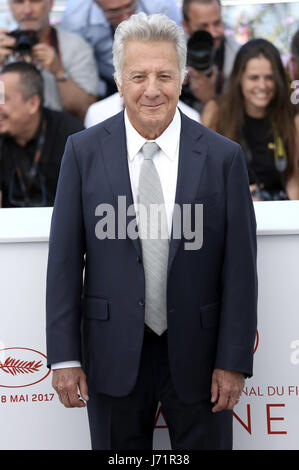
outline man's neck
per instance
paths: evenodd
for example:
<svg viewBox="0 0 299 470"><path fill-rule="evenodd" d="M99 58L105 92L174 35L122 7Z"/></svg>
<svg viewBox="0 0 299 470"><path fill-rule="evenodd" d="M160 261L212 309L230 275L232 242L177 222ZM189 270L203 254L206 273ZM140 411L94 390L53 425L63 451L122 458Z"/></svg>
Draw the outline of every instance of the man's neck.
<svg viewBox="0 0 299 470"><path fill-rule="evenodd" d="M41 112L38 112L37 114L28 125L27 127L23 129L22 133L19 135L14 137L14 139L19 146L23 147L34 137L37 132L41 122Z"/></svg>

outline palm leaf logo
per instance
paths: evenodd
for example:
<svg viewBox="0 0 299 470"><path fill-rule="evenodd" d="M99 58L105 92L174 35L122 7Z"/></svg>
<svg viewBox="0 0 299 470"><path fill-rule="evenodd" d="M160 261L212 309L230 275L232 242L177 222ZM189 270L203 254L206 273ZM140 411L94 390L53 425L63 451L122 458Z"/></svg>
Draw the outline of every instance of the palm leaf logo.
<svg viewBox="0 0 299 470"><path fill-rule="evenodd" d="M8 357L3 364L0 361L0 371L2 370L4 372L8 374L14 375L14 376L18 374L25 374L37 372L42 365L41 361L35 362L37 361L24 361L18 360L14 358Z"/></svg>

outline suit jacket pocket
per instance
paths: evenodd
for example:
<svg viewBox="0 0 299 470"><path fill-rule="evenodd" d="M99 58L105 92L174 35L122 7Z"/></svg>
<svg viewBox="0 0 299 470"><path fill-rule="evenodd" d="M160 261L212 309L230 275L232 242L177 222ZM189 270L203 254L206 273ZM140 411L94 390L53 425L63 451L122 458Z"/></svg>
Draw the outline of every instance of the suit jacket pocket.
<svg viewBox="0 0 299 470"><path fill-rule="evenodd" d="M196 204L203 204L203 209L210 207L216 206L217 205L221 202L223 201L223 194L221 193L212 193L208 195L203 195L196 198L195 201Z"/></svg>
<svg viewBox="0 0 299 470"><path fill-rule="evenodd" d="M108 320L109 318L109 312L108 303L107 299L95 297L84 297L82 302L83 304L83 310L84 314L88 319L101 320Z"/></svg>
<svg viewBox="0 0 299 470"><path fill-rule="evenodd" d="M218 301L204 306L200 308L201 324L202 328L212 328L217 326L219 321L220 311L220 302Z"/></svg>

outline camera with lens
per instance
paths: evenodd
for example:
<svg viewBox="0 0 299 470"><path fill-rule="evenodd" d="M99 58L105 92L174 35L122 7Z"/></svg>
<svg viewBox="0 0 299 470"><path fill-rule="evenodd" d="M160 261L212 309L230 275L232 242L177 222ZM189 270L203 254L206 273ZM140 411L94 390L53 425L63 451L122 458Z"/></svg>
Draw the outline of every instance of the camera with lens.
<svg viewBox="0 0 299 470"><path fill-rule="evenodd" d="M214 46L214 40L210 33L204 30L198 30L193 33L188 40L187 45L187 65L206 75L207 76L211 76L215 58L216 50Z"/></svg>
<svg viewBox="0 0 299 470"><path fill-rule="evenodd" d="M37 44L39 41L37 32L34 30L15 30L8 33L8 34L16 39L16 44L13 49L14 53L25 54L30 54L33 46Z"/></svg>
<svg viewBox="0 0 299 470"><path fill-rule="evenodd" d="M252 197L253 197L261 201L276 201L287 200L289 199L285 191L283 190L274 190L270 191L260 188L262 187L257 187L259 188L253 190L251 193Z"/></svg>

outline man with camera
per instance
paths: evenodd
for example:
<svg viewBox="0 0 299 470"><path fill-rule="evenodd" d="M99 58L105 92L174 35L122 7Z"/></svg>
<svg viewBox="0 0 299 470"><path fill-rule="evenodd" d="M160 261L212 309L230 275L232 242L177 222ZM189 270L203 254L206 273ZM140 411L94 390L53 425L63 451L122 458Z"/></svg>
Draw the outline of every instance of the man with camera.
<svg viewBox="0 0 299 470"><path fill-rule="evenodd" d="M213 62L212 67L208 67L204 70L193 63L189 65L188 74L182 95L182 100L194 108L201 112L206 103L222 92L226 81L231 72L235 56L239 48L239 44L231 37L226 37L224 33L224 27L221 14L221 4L220 0L183 0L183 27L190 40L193 39L193 35L199 30L209 32L213 45L213 50L210 50L211 58ZM196 53L210 52L205 50L206 46L205 40L204 44L198 43ZM190 51L188 45L188 53Z"/></svg>
<svg viewBox="0 0 299 470"><path fill-rule="evenodd" d="M4 66L0 74L0 79L4 87L4 96L1 96L0 113L0 207L34 207L53 206L61 161L68 136L83 129L82 123L76 118L69 114L48 109L43 106L43 80L41 74L35 66L23 61L8 64Z"/></svg>
<svg viewBox="0 0 299 470"><path fill-rule="evenodd" d="M14 18L18 25L19 30L11 32L5 29L0 30L0 65L17 60L23 60L34 63L42 70L45 86L45 105L51 109L67 111L83 120L87 109L96 100L99 90L99 84L95 61L91 47L83 38L76 34L57 29L50 25L49 16L55 0L8 0L9 7Z"/></svg>

